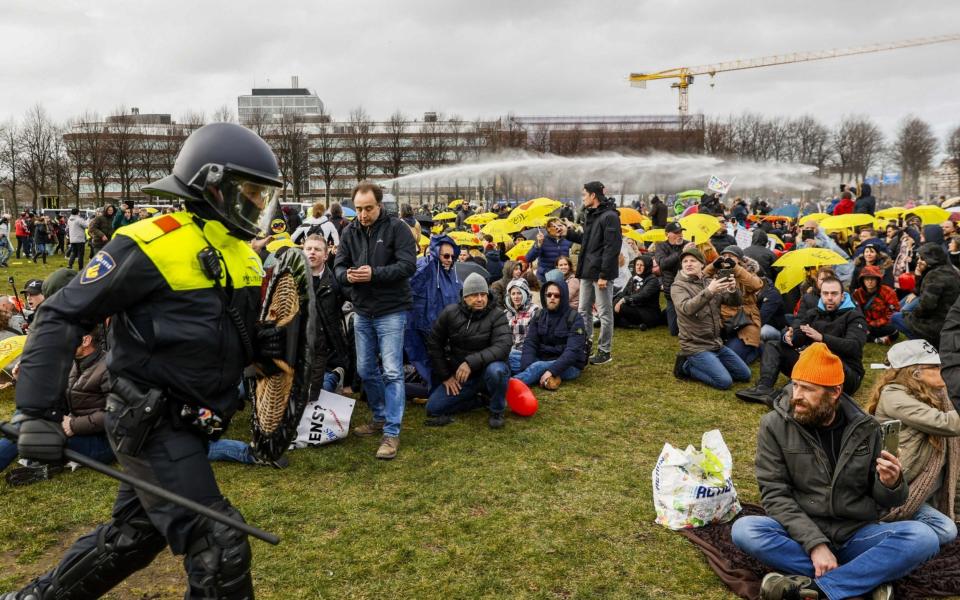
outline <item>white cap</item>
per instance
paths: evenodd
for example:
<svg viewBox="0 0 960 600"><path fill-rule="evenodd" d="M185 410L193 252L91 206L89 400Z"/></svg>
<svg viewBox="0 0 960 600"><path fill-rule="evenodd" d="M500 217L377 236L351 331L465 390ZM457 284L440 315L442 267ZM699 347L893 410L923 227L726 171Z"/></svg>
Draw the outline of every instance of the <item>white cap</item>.
<svg viewBox="0 0 960 600"><path fill-rule="evenodd" d="M897 369L919 365L941 365L941 361L937 349L927 341L919 339L914 340L909 340L895 344L890 349L887 354L887 360L891 367Z"/></svg>

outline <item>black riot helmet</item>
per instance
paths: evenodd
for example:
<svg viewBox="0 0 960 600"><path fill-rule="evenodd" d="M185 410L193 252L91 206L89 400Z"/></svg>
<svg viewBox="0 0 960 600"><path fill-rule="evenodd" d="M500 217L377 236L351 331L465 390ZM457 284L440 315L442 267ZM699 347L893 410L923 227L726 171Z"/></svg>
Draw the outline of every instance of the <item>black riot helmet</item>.
<svg viewBox="0 0 960 600"><path fill-rule="evenodd" d="M204 203L203 209L197 212L202 215L208 214L225 225L232 234L243 239L253 239L262 228L257 223L263 212L267 219L275 208L274 201L276 193L283 186L276 157L267 143L255 133L241 125L229 123L212 123L197 129L185 141L174 164L173 173L140 189L144 193L162 197L183 199L188 203Z"/></svg>

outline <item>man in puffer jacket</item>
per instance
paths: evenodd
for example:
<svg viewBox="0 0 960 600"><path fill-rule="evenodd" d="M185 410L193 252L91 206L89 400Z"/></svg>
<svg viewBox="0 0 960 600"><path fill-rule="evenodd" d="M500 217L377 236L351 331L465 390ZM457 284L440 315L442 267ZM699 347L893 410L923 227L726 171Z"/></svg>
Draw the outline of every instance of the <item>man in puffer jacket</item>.
<svg viewBox="0 0 960 600"><path fill-rule="evenodd" d="M577 378L587 363L586 333L581 314L570 308L566 286L549 280L539 292L543 308L538 316L530 322L521 357L521 372L515 376L529 386L540 385L546 389L557 390L561 382Z"/></svg>
<svg viewBox="0 0 960 600"><path fill-rule="evenodd" d="M464 280L462 302L444 307L433 327L427 345L432 364L433 381L441 382L431 393L426 408L429 416L428 425L444 425L452 421L449 415L481 407L485 402L481 394L488 396L489 417L488 424L492 429L503 428L506 403L506 392L510 371L506 362L512 345L512 335L505 313L492 301L485 278L473 272Z"/></svg>
<svg viewBox="0 0 960 600"><path fill-rule="evenodd" d="M530 321L538 314L540 307L533 302L532 294L526 281L522 279L516 279L507 284L506 302L505 313L511 328L513 342L509 356L508 363L511 369L511 373L520 373L521 356L523 347Z"/></svg>
<svg viewBox="0 0 960 600"><path fill-rule="evenodd" d="M915 304L905 306L903 310L893 315L890 322L910 339L925 339L935 347L940 345L941 333L949 310L960 295L960 273L950 264L948 254L938 243L926 243L918 251L919 259L916 269L922 273L917 288L917 299Z"/></svg>

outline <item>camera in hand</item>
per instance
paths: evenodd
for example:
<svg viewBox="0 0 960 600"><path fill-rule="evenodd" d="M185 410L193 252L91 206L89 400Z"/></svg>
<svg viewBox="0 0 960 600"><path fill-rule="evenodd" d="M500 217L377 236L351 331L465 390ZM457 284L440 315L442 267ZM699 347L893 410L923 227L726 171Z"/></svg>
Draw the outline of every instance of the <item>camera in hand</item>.
<svg viewBox="0 0 960 600"><path fill-rule="evenodd" d="M813 342L800 328L804 325L810 325L806 319L798 317L794 319L791 325L792 329L792 344L793 348L799 350Z"/></svg>
<svg viewBox="0 0 960 600"><path fill-rule="evenodd" d="M801 233L801 240L815 240L815 232L811 229L804 229Z"/></svg>

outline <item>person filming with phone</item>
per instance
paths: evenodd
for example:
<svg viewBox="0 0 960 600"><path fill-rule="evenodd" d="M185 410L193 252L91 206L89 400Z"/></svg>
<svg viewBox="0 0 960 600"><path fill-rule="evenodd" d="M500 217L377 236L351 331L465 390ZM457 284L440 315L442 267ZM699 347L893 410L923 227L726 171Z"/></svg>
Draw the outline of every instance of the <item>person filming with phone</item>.
<svg viewBox="0 0 960 600"><path fill-rule="evenodd" d="M954 509L957 481L960 476L960 417L947 396L946 385L940 373L940 355L931 344L923 340L909 340L892 345L887 354L888 369L880 375L870 395L866 410L882 423L893 422L899 426L898 445L904 478L909 485L909 495L906 503L884 516L883 521L913 519L925 523L936 533L942 547L957 537Z"/></svg>
<svg viewBox="0 0 960 600"><path fill-rule="evenodd" d="M908 501L908 485L897 456L885 450L881 423L862 410L843 390L845 371L843 361L822 342L812 343L801 353L791 372L791 383L776 395L772 410L761 418L755 461L756 476L766 516L744 516L734 523L731 534L736 546L771 569L761 583L760 598L846 598L867 596L876 589L875 597L892 598L888 582L899 579L938 553L940 544L937 534L925 523L915 520L881 522L878 518L889 509L902 506Z"/></svg>

